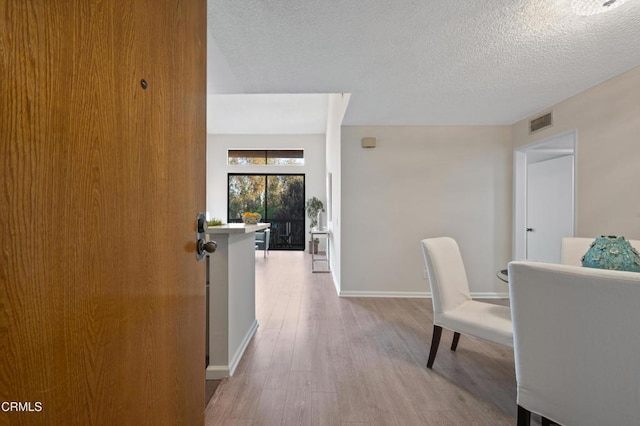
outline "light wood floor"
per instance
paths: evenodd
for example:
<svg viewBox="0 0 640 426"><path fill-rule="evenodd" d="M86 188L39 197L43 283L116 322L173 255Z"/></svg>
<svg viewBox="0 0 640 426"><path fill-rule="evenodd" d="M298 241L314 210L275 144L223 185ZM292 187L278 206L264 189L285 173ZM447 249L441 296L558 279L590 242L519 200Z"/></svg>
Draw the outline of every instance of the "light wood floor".
<svg viewBox="0 0 640 426"><path fill-rule="evenodd" d="M462 336L456 353L449 350L452 334L445 329L433 370L427 370L425 366L431 337L432 311L430 299L367 298L338 298L330 274L311 274L310 255L302 252L273 252L264 260L260 251L256 256L256 306L259 328L232 378L223 380L206 410L206 425L390 425L514 425L516 412L516 390L512 349Z"/></svg>

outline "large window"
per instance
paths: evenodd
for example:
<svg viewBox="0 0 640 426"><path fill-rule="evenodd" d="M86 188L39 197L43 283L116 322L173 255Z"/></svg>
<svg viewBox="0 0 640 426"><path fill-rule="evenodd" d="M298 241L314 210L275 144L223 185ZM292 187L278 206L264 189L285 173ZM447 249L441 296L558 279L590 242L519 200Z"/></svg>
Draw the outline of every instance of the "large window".
<svg viewBox="0 0 640 426"><path fill-rule="evenodd" d="M301 149L293 149L289 150L228 150L228 165L304 165L304 151Z"/></svg>
<svg viewBox="0 0 640 426"><path fill-rule="evenodd" d="M257 212L261 214L263 222L271 222L271 232L270 249L304 250L305 244L305 176L301 174L228 174L228 215L227 222L232 223L242 221L241 216L243 212Z"/></svg>

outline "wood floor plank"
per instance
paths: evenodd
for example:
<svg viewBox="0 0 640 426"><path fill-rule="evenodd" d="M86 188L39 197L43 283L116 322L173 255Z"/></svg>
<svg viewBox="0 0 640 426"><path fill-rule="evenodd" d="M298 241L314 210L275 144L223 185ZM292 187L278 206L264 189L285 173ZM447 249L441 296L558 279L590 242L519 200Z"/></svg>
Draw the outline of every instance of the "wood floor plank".
<svg viewBox="0 0 640 426"><path fill-rule="evenodd" d="M282 422L287 393L287 390L264 390L261 395L257 410L253 419L253 424L259 426L269 426L278 425Z"/></svg>
<svg viewBox="0 0 640 426"><path fill-rule="evenodd" d="M314 426L329 426L340 425L341 422L338 410L338 397L336 393L332 392L312 392L312 407L311 424Z"/></svg>
<svg viewBox="0 0 640 426"><path fill-rule="evenodd" d="M323 425L515 425L516 397L513 350L463 335L456 352L448 350L453 334L445 330L433 370L425 367L432 331L432 308L430 299L338 298L330 274L312 274L310 268L310 254L299 252L272 252L265 260L260 252L256 257L256 307L259 327L233 377L222 383L207 408L205 425L246 424Z"/></svg>
<svg viewBox="0 0 640 426"><path fill-rule="evenodd" d="M206 426L219 426L224 424L228 424L229 416L236 405L235 402L237 396L241 389L246 385L241 377L236 375L232 381L228 378L223 379L212 399L208 405L205 412Z"/></svg>
<svg viewBox="0 0 640 426"><path fill-rule="evenodd" d="M316 339L313 331L313 327L309 325L307 321L300 321L296 331L293 356L291 366L292 371L313 371L313 355Z"/></svg>
<svg viewBox="0 0 640 426"><path fill-rule="evenodd" d="M286 390L289 374L291 370L292 361L294 349L295 334L281 331L276 342L267 375L267 379L265 385L265 389L272 390Z"/></svg>
<svg viewBox="0 0 640 426"><path fill-rule="evenodd" d="M266 373L252 372L241 378L229 378L231 383L236 382L238 387L237 392L230 408L225 414L225 418L230 419L255 419L257 416L260 399L263 393Z"/></svg>
<svg viewBox="0 0 640 426"><path fill-rule="evenodd" d="M283 420L283 425L299 425L304 426L311 425L312 401L311 396L312 390L312 377L313 373L305 371L292 371L289 376L287 395L284 409Z"/></svg>
<svg viewBox="0 0 640 426"><path fill-rule="evenodd" d="M255 342L255 347L252 352L251 357L249 360L247 374L252 373L268 373L279 336L281 330L275 329L260 329L260 327L254 336Z"/></svg>

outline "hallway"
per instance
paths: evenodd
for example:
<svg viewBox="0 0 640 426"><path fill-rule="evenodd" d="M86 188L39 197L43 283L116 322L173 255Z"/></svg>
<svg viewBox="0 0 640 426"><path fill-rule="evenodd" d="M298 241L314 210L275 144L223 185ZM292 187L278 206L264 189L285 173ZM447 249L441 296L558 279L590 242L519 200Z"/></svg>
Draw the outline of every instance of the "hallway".
<svg viewBox="0 0 640 426"><path fill-rule="evenodd" d="M463 336L456 353L447 350L453 334L445 330L433 371L428 371L425 366L431 334L431 303L429 299L367 298L338 298L330 274L311 274L310 255L304 252L273 252L265 260L260 252L256 252L256 306L259 328L233 376L223 381L207 408L205 425L311 425L471 425L511 425L515 423L516 396L513 354L510 349Z"/></svg>

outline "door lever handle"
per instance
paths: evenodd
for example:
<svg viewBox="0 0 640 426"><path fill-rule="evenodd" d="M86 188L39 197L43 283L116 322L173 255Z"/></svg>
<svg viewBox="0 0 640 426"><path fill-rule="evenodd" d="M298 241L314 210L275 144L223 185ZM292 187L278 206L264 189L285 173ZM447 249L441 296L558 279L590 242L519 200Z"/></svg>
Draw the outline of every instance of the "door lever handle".
<svg viewBox="0 0 640 426"><path fill-rule="evenodd" d="M526 232L534 232L534 229L532 228L526 228Z"/></svg>

